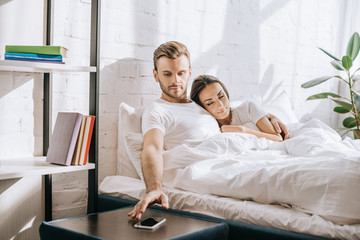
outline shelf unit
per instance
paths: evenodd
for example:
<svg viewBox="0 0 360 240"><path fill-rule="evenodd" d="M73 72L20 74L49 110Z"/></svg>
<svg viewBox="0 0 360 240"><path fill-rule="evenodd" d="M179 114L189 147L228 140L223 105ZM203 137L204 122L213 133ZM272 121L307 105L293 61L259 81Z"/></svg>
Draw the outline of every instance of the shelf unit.
<svg viewBox="0 0 360 240"><path fill-rule="evenodd" d="M88 200L87 213L97 212L98 181L98 147L99 105L99 81L100 39L100 0L91 0L91 15L90 50L90 62L89 66L74 66L62 64L4 60L0 60L0 71L13 72L32 72L43 73L43 92L44 96L43 117L43 157L39 157L15 159L0 159L0 180L24 177L34 175L43 175L45 184L45 220L48 221L52 220L52 174L85 170L88 170ZM50 74L56 72L89 72L89 114L96 116L89 153L89 159L87 164L82 166L62 166L51 164L46 162L46 155L49 144L49 138L52 131L51 124L51 93L52 79ZM46 25L46 45L51 45L51 39L53 15L53 0L47 0Z"/></svg>
<svg viewBox="0 0 360 240"><path fill-rule="evenodd" d="M89 163L85 165L79 166L65 166L57 165L46 162L46 157L33 157L31 158L4 159L0 159L0 180L3 180L23 177L37 175L45 175L59 173L72 172L77 171L95 169L95 163Z"/></svg>
<svg viewBox="0 0 360 240"><path fill-rule="evenodd" d="M92 66L74 66L63 64L36 62L23 61L7 60L0 60L0 71L15 72L32 72L43 73L66 72L95 72L97 71L96 67Z"/></svg>

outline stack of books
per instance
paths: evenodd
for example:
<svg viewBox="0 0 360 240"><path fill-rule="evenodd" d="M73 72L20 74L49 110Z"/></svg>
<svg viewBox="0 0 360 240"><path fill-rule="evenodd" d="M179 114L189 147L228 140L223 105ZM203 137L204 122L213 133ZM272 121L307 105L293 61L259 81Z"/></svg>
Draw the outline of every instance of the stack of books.
<svg viewBox="0 0 360 240"><path fill-rule="evenodd" d="M17 45L5 45L5 60L10 60L27 61L38 62L55 63L64 64L64 59L67 54L67 49L61 46L37 46Z"/></svg>
<svg viewBox="0 0 360 240"><path fill-rule="evenodd" d="M85 115L75 112L59 112L56 120L54 129L53 134L50 140L49 149L48 149L46 161L51 163L63 165L85 165L87 162L94 124L95 120L95 116Z"/></svg>

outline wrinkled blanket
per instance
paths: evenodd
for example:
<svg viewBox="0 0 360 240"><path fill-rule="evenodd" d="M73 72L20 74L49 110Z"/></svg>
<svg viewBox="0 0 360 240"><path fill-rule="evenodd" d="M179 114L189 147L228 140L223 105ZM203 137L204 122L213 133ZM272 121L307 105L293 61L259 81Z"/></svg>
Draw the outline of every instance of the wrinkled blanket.
<svg viewBox="0 0 360 240"><path fill-rule="evenodd" d="M274 142L248 134L238 133L223 133L206 140L196 147L183 145L179 146L164 153L164 183L165 187L178 188L189 191L250 200L268 204L285 204L311 214L315 214L339 224L350 224L360 221L360 140L342 139L335 131L317 119L313 119L305 123L300 123L288 126L291 138L283 142Z"/></svg>

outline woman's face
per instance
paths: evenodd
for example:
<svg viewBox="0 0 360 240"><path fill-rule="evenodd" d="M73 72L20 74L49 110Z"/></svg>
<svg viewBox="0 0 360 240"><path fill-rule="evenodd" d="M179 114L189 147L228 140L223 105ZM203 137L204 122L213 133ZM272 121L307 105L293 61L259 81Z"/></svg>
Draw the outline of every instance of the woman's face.
<svg viewBox="0 0 360 240"><path fill-rule="evenodd" d="M221 120L226 118L229 116L230 112L230 103L228 98L224 90L220 84L216 82L215 82L208 85L200 92L199 97L200 101L207 111L214 116L217 120Z"/></svg>

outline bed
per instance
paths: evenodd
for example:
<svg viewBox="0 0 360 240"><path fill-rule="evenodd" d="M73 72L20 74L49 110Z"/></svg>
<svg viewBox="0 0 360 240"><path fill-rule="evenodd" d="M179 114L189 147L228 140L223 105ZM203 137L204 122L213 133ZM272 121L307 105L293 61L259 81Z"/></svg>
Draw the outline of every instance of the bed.
<svg viewBox="0 0 360 240"><path fill-rule="evenodd" d="M360 175L360 140L343 139L335 132L317 119L311 119L298 124L295 115L280 108L278 112L270 105L281 106L273 101L265 110L274 113L286 123L294 122L288 125L292 139L279 144L245 134L226 134L204 142L195 148L180 146L164 153L164 190L168 194L170 208L186 212L214 217L276 230L302 234L303 238L294 237L294 239L310 239L319 237L334 239L360 239ZM100 185L99 189L101 196L113 197L120 201L127 200L137 202L145 193L145 186L141 176L140 155L142 146L141 123L142 110L122 103L119 109L117 165L117 176L107 176ZM283 104L287 99L279 99Z"/></svg>

